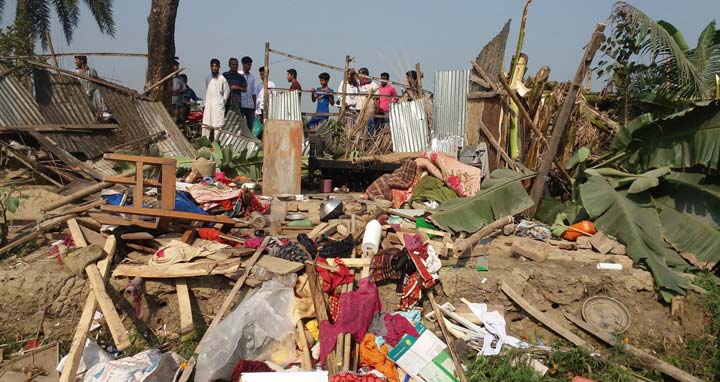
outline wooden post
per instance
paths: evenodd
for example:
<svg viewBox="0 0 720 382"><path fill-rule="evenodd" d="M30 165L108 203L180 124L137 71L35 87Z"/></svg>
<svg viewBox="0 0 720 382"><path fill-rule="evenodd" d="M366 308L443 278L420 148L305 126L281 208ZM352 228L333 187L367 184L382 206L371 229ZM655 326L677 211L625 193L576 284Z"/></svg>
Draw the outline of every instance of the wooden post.
<svg viewBox="0 0 720 382"><path fill-rule="evenodd" d="M51 35L49 31L46 31L46 38L53 63L54 66L59 67L58 60L57 62L57 57L55 54L52 42Z"/></svg>
<svg viewBox="0 0 720 382"><path fill-rule="evenodd" d="M149 87L145 90L144 90L142 94L145 95L165 82L169 80L179 73L185 70L185 68L179 68L179 69L169 74L154 84Z"/></svg>
<svg viewBox="0 0 720 382"><path fill-rule="evenodd" d="M463 367L455 348L454 344L450 342L451 338L443 316L434 298L434 293L431 288L427 293L429 300L439 325L448 349L453 360L458 378L460 382L467 382Z"/></svg>
<svg viewBox="0 0 720 382"><path fill-rule="evenodd" d="M263 118L264 116L263 124L268 119L269 107L269 95L268 91L269 85L269 77L270 73L269 64L269 60L270 46L269 42L265 42L264 65L264 75L265 77L263 85Z"/></svg>
<svg viewBox="0 0 720 382"><path fill-rule="evenodd" d="M350 56L346 54L345 60L345 64L343 72L343 85L341 99L341 108L339 118L339 122L343 123L346 109L346 103L347 81L347 77L349 69L350 60Z"/></svg>
<svg viewBox="0 0 720 382"><path fill-rule="evenodd" d="M424 98L422 81L422 77L420 69L420 64L416 62L415 69L417 74L416 87L416 94L419 99L423 99Z"/></svg>
<svg viewBox="0 0 720 382"><path fill-rule="evenodd" d="M559 113L547 148L543 155L538 174L533 184L530 195L535 204L528 211L528 217L534 217L537 210L538 204L543 192L546 179L555 156L561 139L565 131L579 90L586 72L586 68L590 65L601 42L604 36L605 24L599 22L586 49L564 103Z"/></svg>

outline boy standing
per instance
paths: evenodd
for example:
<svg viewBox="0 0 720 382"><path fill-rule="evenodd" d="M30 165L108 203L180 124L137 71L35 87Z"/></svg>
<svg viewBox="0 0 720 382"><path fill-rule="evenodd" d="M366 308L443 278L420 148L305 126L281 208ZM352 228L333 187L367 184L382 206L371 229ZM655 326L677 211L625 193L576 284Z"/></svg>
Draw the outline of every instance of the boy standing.
<svg viewBox="0 0 720 382"><path fill-rule="evenodd" d="M322 113L326 114L329 113L329 106L334 103L334 90L328 87L328 84L330 77L328 73L324 72L319 75L319 81L321 86L316 89L314 87L311 91L311 97L313 102L317 102L316 113ZM320 116L315 116L308 122L307 127L312 128L322 123L327 120L329 116L325 115Z"/></svg>
<svg viewBox="0 0 720 382"><path fill-rule="evenodd" d="M302 88L300 84L297 80L297 71L294 69L290 69L288 70L287 71L287 81L291 84L289 88L290 91L298 90L299 91L298 95L299 97L300 102L301 100Z"/></svg>

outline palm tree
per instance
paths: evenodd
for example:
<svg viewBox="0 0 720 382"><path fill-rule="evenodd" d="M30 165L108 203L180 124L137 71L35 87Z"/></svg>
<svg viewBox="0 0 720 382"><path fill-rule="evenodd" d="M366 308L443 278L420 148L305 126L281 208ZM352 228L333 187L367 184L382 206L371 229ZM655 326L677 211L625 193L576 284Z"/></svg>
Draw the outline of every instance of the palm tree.
<svg viewBox="0 0 720 382"><path fill-rule="evenodd" d="M79 21L79 0L17 0L16 7L16 24L23 24L28 26L26 32L30 41L40 41L43 48L47 48L47 37L51 23L51 12L53 8L62 26L67 43L72 42L73 34ZM113 0L82 0L90 10L101 32L114 38L115 26L113 18ZM9 2L5 0L0 0L0 19ZM19 23L22 17L26 23Z"/></svg>

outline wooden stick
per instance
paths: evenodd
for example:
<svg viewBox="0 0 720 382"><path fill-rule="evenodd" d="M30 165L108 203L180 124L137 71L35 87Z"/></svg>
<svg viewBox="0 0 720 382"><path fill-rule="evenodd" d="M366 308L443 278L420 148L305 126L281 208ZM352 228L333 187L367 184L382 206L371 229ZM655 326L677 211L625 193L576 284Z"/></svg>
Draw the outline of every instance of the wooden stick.
<svg viewBox="0 0 720 382"><path fill-rule="evenodd" d="M318 276L314 267L310 265L306 265L306 272L310 286L316 318L319 323L328 320L327 306L322 296L322 291L318 282ZM326 363L326 367L330 376L337 374L338 370L334 352L330 352L327 357Z"/></svg>
<svg viewBox="0 0 720 382"><path fill-rule="evenodd" d="M190 297L187 278L178 278L176 281L176 288L179 306L180 320L180 330L182 334L190 333L194 327L191 302Z"/></svg>
<svg viewBox="0 0 720 382"><path fill-rule="evenodd" d="M87 336L96 308L96 301L94 293L89 293L70 347L67 361L63 368L60 379L61 382L74 382L76 378L78 366L81 359ZM111 235L107 238L104 249L107 254L106 259L99 261L97 267L105 280L109 273L109 269L115 252L116 244L115 237Z"/></svg>
<svg viewBox="0 0 720 382"><path fill-rule="evenodd" d="M340 112L339 121L344 121L344 119L347 103L346 105L347 87L347 77L350 63L351 59L349 55L346 55L345 60L345 65L343 71L343 86L341 90L342 91L341 100L341 108Z"/></svg>
<svg viewBox="0 0 720 382"><path fill-rule="evenodd" d="M576 335L558 323L547 316L527 301L517 292L513 289L507 281L503 280L501 286L502 291L513 301L534 318L556 333L577 346L582 347L588 347L586 341Z"/></svg>
<svg viewBox="0 0 720 382"><path fill-rule="evenodd" d="M0 57L0 60L5 60L26 59L34 57L71 56L112 56L135 57L147 57L148 55L144 53L127 53L105 52L90 52L86 53L84 52L56 53L52 52L51 54L36 54L32 56L6 56Z"/></svg>
<svg viewBox="0 0 720 382"><path fill-rule="evenodd" d="M179 73L185 70L186 69L181 67L175 71L169 74L148 88L140 94L145 95L168 80L172 78Z"/></svg>
<svg viewBox="0 0 720 382"><path fill-rule="evenodd" d="M549 142L540 164L540 169L531 189L530 195L534 202L534 206L528 210L528 217L532 218L536 213L540 199L544 190L545 182L554 158L555 158L560 141L567 127L570 116L587 68L591 63L600 44L604 36L605 24L599 23L596 28L586 49L573 81L572 85L567 94L566 98L562 107L558 114Z"/></svg>
<svg viewBox="0 0 720 382"><path fill-rule="evenodd" d="M127 332L124 327L121 319L115 308L112 300L107 293L105 286L105 279L100 273L96 264L93 263L86 266L85 271L94 296L104 316L107 325L117 349L121 351L130 347L130 341Z"/></svg>
<svg viewBox="0 0 720 382"><path fill-rule="evenodd" d="M491 144L500 154L506 162L508 164L513 166L516 170L520 171L520 167L507 153L493 136L490 131L481 119L478 119L479 126L483 133Z"/></svg>
<svg viewBox="0 0 720 382"><path fill-rule="evenodd" d="M701 382L701 379L694 376L655 357L631 345L620 342L607 333L597 329L590 324L577 317L566 313L565 317L579 327L589 333L593 335L610 346L619 346L636 357L643 366L657 370L668 376L682 382Z"/></svg>
<svg viewBox="0 0 720 382"><path fill-rule="evenodd" d="M117 90L128 95L147 100L147 98L143 96L136 91L132 89L121 86L101 79L78 73L58 67L29 60L28 63L34 66L40 67L57 71L61 73L69 75L89 81Z"/></svg>
<svg viewBox="0 0 720 382"><path fill-rule="evenodd" d="M269 42L265 42L264 63L264 71L263 94L263 116L266 120L268 118L269 110L269 93L268 95L270 69L269 68L269 58L270 46Z"/></svg>
<svg viewBox="0 0 720 382"><path fill-rule="evenodd" d="M483 238L491 234L496 230L500 229L506 225L510 224L514 221L512 216L507 216L491 223L482 228L468 238L459 240L454 243L454 253L456 257L459 257Z"/></svg>
<svg viewBox="0 0 720 382"><path fill-rule="evenodd" d="M37 230L26 234L23 236L15 239L4 247L0 248L0 256L4 255L13 249L27 243L48 231L54 228L58 225L76 216L75 214L69 214L61 216L49 220L45 222L41 223Z"/></svg>
<svg viewBox="0 0 720 382"><path fill-rule="evenodd" d="M249 276L250 272L254 265L260 257L270 241L271 237L267 236L249 260L245 269L241 277L236 282L233 288L224 300L221 306L207 330L203 336L203 339L219 324L229 307ZM188 381L193 371L196 361L195 355L193 355L188 363L186 368L184 369L179 381ZM194 352L194 354L199 354L201 339L198 344Z"/></svg>
<svg viewBox="0 0 720 382"><path fill-rule="evenodd" d="M54 51L54 48L52 42L51 36L49 31L46 31L45 34L48 46L54 66L59 67L58 63L57 56Z"/></svg>
<svg viewBox="0 0 720 382"><path fill-rule="evenodd" d="M451 337L446 326L445 321L439 308L435 301L435 297L431 288L427 293L430 302L435 315L438 319L437 321L441 329L445 341L455 366L456 372L460 382L467 382L463 367L454 345L451 341Z"/></svg>
<svg viewBox="0 0 720 382"><path fill-rule="evenodd" d="M302 370L307 371L312 371L312 361L310 351L308 345L302 320L298 320L296 327L296 334L299 338L300 346L302 352L301 355L301 366Z"/></svg>

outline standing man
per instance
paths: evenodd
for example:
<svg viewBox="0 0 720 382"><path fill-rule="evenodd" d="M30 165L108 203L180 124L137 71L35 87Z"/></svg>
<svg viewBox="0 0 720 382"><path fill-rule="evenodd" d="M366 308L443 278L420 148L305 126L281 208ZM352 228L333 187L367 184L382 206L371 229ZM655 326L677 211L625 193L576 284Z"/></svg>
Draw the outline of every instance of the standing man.
<svg viewBox="0 0 720 382"><path fill-rule="evenodd" d="M357 95L359 91L359 84L357 80L356 73L354 69L350 68L347 73L347 78L343 79L338 85L337 92L342 93L344 88L346 93L345 100L347 109L352 111L356 110L357 100ZM342 94L339 94L335 100L336 106L341 107L342 105Z"/></svg>
<svg viewBox="0 0 720 382"><path fill-rule="evenodd" d="M229 108L237 108L237 112L241 114L242 93L247 90L247 83L244 76L238 72L239 66L238 59L233 57L228 62L229 70L223 73L223 77L227 80L230 90L230 101L228 104Z"/></svg>
<svg viewBox="0 0 720 382"><path fill-rule="evenodd" d="M299 92L299 100L301 100L301 94L302 88L300 84L297 80L297 71L294 69L290 69L288 70L287 71L287 81L291 84L289 88L291 90L289 91L298 90Z"/></svg>
<svg viewBox="0 0 720 382"><path fill-rule="evenodd" d="M207 78L206 83L207 89L205 99L205 106L202 124L202 135L212 141L214 137L214 130L204 127L206 126L216 128L222 127L225 121L225 106L230 96L231 91L227 80L224 76L220 75L220 61L214 57L210 62L211 75ZM237 66L237 59L235 61Z"/></svg>
<svg viewBox="0 0 720 382"><path fill-rule="evenodd" d="M98 120L102 115L102 113L106 111L103 99L94 82L83 79L79 79L82 88L90 100L93 112ZM76 73L90 77L95 78L99 77L95 69L88 66L87 56L75 56L74 59L76 66Z"/></svg>
<svg viewBox="0 0 720 382"><path fill-rule="evenodd" d="M356 107L359 112L365 107L365 102L369 102L367 107L371 108L370 113L374 116L374 108L375 104L372 98L368 99L368 95L376 95L378 90L378 85L366 76L369 76L369 70L366 68L361 68L357 72L362 75L359 80L360 85L357 99L357 103ZM373 116L368 119L367 131L371 136L374 132L375 128L375 121Z"/></svg>
<svg viewBox="0 0 720 382"><path fill-rule="evenodd" d="M380 97L376 104L376 114L380 114L384 116L376 119L377 125L385 125L387 122L391 103L397 103L399 99L398 94L395 88L387 82L389 79L389 74L385 72L380 75L382 80L378 88L378 94Z"/></svg>
<svg viewBox="0 0 720 382"><path fill-rule="evenodd" d="M187 87L187 83L183 79L179 73L176 73L172 80L173 88L173 93L171 103L173 106L173 111L176 124L180 124L184 122L185 110L184 94L185 94ZM172 67L172 71L175 72L179 69L179 62L175 60Z"/></svg>
<svg viewBox="0 0 720 382"><path fill-rule="evenodd" d="M242 69L239 74L243 75L246 81L246 90L241 93L241 106L240 110L242 115L246 120L248 128L252 129L253 125L257 99L256 84L255 77L251 74L252 60L250 57L246 56L241 59Z"/></svg>
<svg viewBox="0 0 720 382"><path fill-rule="evenodd" d="M308 128L314 128L318 125L328 120L329 106L334 103L334 90L328 87L328 84L330 77L328 73L323 72L319 76L320 87L316 89L312 87L312 93L311 97L313 102L317 102L316 113L321 114L327 114L325 115L318 115L311 118L307 125Z"/></svg>
<svg viewBox="0 0 720 382"><path fill-rule="evenodd" d="M265 118L264 111L264 91L265 71L265 67L260 67L259 70L260 81L256 85L256 92L257 96L256 101L256 109L255 114L264 122ZM277 85L272 81L268 80L268 90L270 95L274 95L276 93L274 89Z"/></svg>

